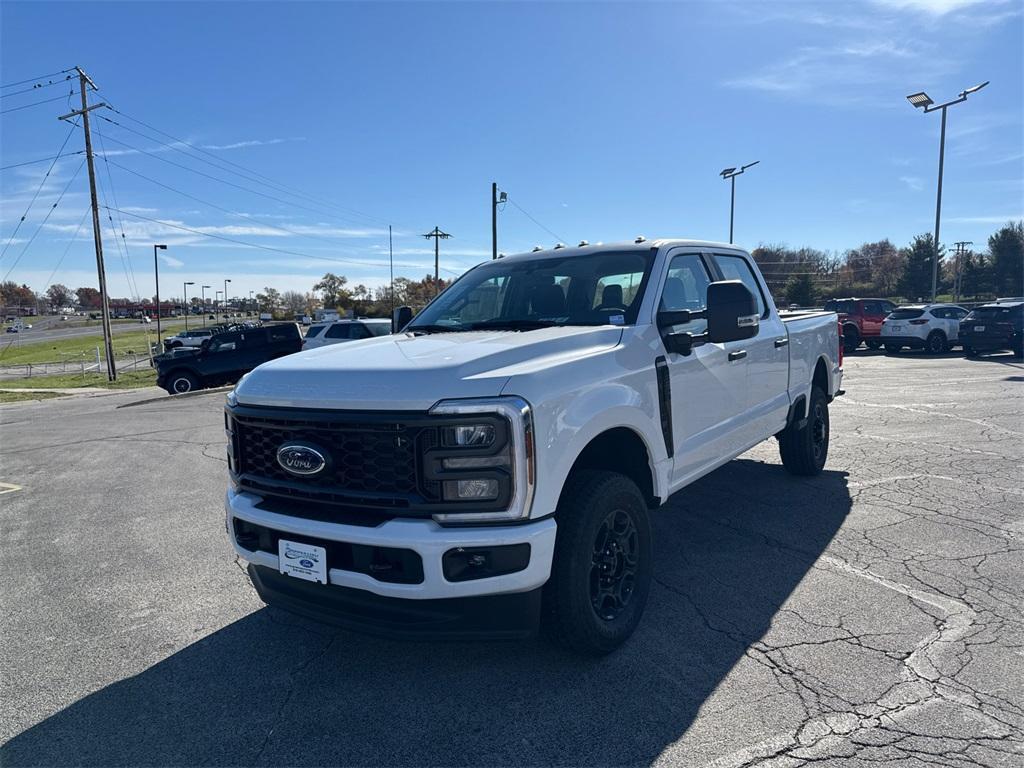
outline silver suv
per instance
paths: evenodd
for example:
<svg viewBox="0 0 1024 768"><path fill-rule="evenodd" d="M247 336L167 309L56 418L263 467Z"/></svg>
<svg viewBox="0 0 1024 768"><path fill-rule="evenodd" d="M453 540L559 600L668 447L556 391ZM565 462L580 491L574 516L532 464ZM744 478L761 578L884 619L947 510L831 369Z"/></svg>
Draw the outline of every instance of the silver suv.
<svg viewBox="0 0 1024 768"><path fill-rule="evenodd" d="M391 321L387 319L376 319L360 318L330 321L313 324L308 329L303 344L304 350L345 342L387 335L391 334Z"/></svg>

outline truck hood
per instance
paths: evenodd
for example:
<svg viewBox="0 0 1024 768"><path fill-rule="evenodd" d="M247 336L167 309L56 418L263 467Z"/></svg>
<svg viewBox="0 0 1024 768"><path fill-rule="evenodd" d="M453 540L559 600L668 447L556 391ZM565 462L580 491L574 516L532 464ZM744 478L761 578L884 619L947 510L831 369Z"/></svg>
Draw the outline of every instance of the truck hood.
<svg viewBox="0 0 1024 768"><path fill-rule="evenodd" d="M426 410L442 399L498 396L512 372L528 360L532 369L559 365L615 347L621 339L622 330L614 326L548 328L524 332L498 331L443 333L416 336L401 334L327 346L297 353L262 365L241 380L234 391L240 404L314 408L373 410Z"/></svg>

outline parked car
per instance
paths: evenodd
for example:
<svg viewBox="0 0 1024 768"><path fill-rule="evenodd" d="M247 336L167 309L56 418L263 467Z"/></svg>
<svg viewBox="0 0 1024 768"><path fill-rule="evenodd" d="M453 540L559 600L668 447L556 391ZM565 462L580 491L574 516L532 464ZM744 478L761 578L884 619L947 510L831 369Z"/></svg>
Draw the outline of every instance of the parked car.
<svg viewBox="0 0 1024 768"><path fill-rule="evenodd" d="M796 476L820 473L829 451L829 402L841 393L842 359L837 314L815 310L782 319L750 254L729 244L639 238L631 243L545 250L488 261L467 272L412 320L406 307L396 320L402 332L275 360L246 375L226 400L229 484L226 498L228 535L263 600L315 618L353 627L415 635L521 637L534 631L542 614L553 635L581 653L606 654L628 638L642 617L656 563L649 512L692 483L765 439L777 436L783 465ZM820 492L806 484L794 486L793 494Z"/></svg>
<svg viewBox="0 0 1024 768"><path fill-rule="evenodd" d="M860 345L864 341L870 349L879 349L882 344L880 337L883 320L897 305L886 299L857 298L830 299L824 303L824 310L838 313L843 331L844 347L846 352L854 352Z"/></svg>
<svg viewBox="0 0 1024 768"><path fill-rule="evenodd" d="M237 381L241 376L264 363L300 351L302 342L298 326L294 324L281 324L259 328L248 328L219 333L203 341L200 347L187 347L177 348L153 358L157 372L157 384L173 395Z"/></svg>
<svg viewBox="0 0 1024 768"><path fill-rule="evenodd" d="M303 345L303 349L310 349L328 345L386 335L390 334L392 329L392 321L387 319L362 319L350 320L346 319L313 324L308 328Z"/></svg>
<svg viewBox="0 0 1024 768"><path fill-rule="evenodd" d="M164 344L165 349L169 350L181 347L199 347L204 340L211 338L214 334L214 330L209 328L203 328L194 330L182 331L165 339Z"/></svg>
<svg viewBox="0 0 1024 768"><path fill-rule="evenodd" d="M887 353L897 353L904 347L915 349L922 349L933 354L943 353L959 342L960 321L967 316L968 310L958 305L937 303L937 304L908 305L897 307L882 323L881 339Z"/></svg>
<svg viewBox="0 0 1024 768"><path fill-rule="evenodd" d="M1000 300L999 302L975 308L960 322L959 334L966 356L974 356L982 352L1005 350L1011 350L1018 359L1024 358L1024 300Z"/></svg>

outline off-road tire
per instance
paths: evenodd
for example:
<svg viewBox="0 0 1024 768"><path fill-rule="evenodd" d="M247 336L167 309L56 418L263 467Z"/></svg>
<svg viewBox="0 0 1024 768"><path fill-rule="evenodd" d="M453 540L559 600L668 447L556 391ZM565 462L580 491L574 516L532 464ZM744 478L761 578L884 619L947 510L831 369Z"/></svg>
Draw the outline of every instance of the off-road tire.
<svg viewBox="0 0 1024 768"><path fill-rule="evenodd" d="M779 437L779 447L781 459L786 470L792 474L800 476L814 476L821 472L827 459L830 431L828 404L828 398L819 386L812 387L807 419L802 428L797 428L798 420L787 427Z"/></svg>
<svg viewBox="0 0 1024 768"><path fill-rule="evenodd" d="M612 471L583 470L573 474L564 490L556 515L558 527L551 575L544 588L544 631L551 639L578 653L598 656L608 654L628 639L640 621L648 596L653 567L650 522L646 501L638 488L629 478ZM608 588L622 599L622 605L610 604L614 597L601 593ZM626 536L624 547L611 535L616 528Z"/></svg>
<svg viewBox="0 0 1024 768"><path fill-rule="evenodd" d="M945 354L949 349L949 344L945 334L940 331L933 331L928 335L925 345L925 351L930 354Z"/></svg>
<svg viewBox="0 0 1024 768"><path fill-rule="evenodd" d="M165 387L169 394L173 395L178 394L182 394L200 389L200 383L196 377L190 373L183 371L176 371L169 376Z"/></svg>

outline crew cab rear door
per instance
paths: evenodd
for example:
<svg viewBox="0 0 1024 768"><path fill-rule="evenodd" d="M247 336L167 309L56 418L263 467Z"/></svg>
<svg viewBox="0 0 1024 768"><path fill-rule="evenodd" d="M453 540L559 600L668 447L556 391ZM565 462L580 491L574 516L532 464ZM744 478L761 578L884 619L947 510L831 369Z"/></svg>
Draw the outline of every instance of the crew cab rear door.
<svg viewBox="0 0 1024 768"><path fill-rule="evenodd" d="M747 367L747 394L745 418L750 426L749 438L752 443L776 433L785 424L789 407L789 342L787 330L774 307L769 294L747 256L736 253L715 253L713 257L723 280L741 280L756 298L760 315L758 333L750 339L732 343L733 354L746 353Z"/></svg>

